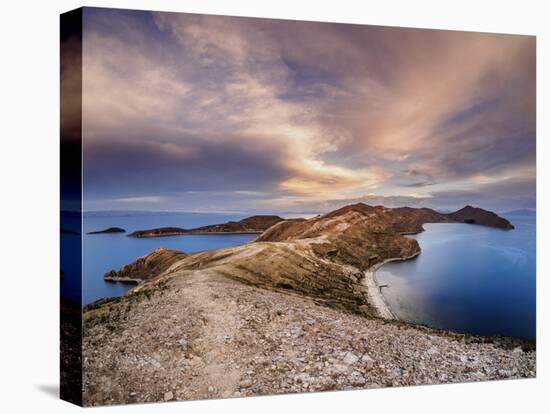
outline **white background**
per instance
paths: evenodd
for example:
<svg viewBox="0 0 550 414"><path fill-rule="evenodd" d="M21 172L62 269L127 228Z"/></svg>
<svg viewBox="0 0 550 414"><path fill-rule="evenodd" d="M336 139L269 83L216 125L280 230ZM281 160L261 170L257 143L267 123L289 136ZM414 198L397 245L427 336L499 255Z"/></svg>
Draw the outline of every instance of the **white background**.
<svg viewBox="0 0 550 414"><path fill-rule="evenodd" d="M513 1L425 0L329 1L270 0L265 1L161 0L91 1L86 3L64 0L31 2L10 0L2 3L0 66L1 73L0 160L1 239L0 244L0 408L3 413L25 412L56 413L73 412L80 409L58 399L58 288L59 278L58 255L59 96L58 63L59 13L84 5L163 10L403 26L500 32L537 35L538 61L538 146L538 265L537 269L538 337L537 379L486 383L419 387L210 401L139 405L101 409L120 413L225 412L355 412L393 412L398 410L427 413L500 412L533 413L549 410L548 335L549 284L545 282L549 268L548 236L544 233L549 223L548 174L548 141L543 142L549 126L541 114L548 114L549 37L550 13L545 7L546 1L517 0Z"/></svg>

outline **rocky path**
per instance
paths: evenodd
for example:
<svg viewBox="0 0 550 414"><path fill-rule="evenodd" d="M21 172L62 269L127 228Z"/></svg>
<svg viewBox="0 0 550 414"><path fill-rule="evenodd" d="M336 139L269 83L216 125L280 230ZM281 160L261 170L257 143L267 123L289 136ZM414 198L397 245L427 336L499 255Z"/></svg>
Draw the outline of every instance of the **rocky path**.
<svg viewBox="0 0 550 414"><path fill-rule="evenodd" d="M204 282L205 289L190 289L186 286L183 287L183 293L187 300L188 306L199 309L203 317L203 328L193 344L193 348L203 350L197 358L201 358L200 371L196 377L199 381L197 383L197 392L194 396L198 398L202 396L214 393L219 396L227 397L232 395L238 384L241 376L239 369L232 363L230 356L235 352L234 348L235 336L240 330L240 322L235 316L237 312L237 304L233 301L220 301L218 296L209 286L208 281L212 276L209 271L197 271L193 276L195 283Z"/></svg>
<svg viewBox="0 0 550 414"><path fill-rule="evenodd" d="M197 399L312 391L362 388L533 377L535 373L535 352L521 341L508 339L494 341L468 336L455 335L393 321L370 319L315 304L313 300L296 295L261 289L231 280L213 271L185 271L174 273L153 288L141 291L86 313L84 344L84 400L86 405L96 405L180 399Z"/></svg>

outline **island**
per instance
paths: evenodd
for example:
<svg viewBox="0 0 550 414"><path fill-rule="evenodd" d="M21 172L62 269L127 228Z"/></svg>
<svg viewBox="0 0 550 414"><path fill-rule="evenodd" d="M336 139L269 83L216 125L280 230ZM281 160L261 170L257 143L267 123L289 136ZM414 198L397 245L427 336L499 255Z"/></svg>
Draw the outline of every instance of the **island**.
<svg viewBox="0 0 550 414"><path fill-rule="evenodd" d="M256 215L236 222L230 221L226 223L220 224L209 225L190 229L186 229L177 227L165 227L146 230L140 230L129 234L128 236L137 238L146 237L158 237L197 234L259 234L273 225L285 220L278 216L264 215Z"/></svg>
<svg viewBox="0 0 550 414"><path fill-rule="evenodd" d="M388 260L409 260L421 253L418 242L405 234L421 232L425 223L468 223L510 230L514 227L505 219L485 210L468 206L453 213L441 213L425 208L389 208L358 203L306 220L277 220L252 242L234 247L189 254L160 248L117 271L107 273L105 279L131 281L138 284L124 296L100 301L85 307L83 318L84 399L90 405L178 399L190 399L393 386L533 377L536 370L535 341L506 337L483 337L420 326L397 320L387 312L378 286L369 279L376 268Z"/></svg>
<svg viewBox="0 0 550 414"><path fill-rule="evenodd" d="M125 229L118 227L109 227L109 228L102 230L89 232L86 234L102 234L121 233L125 233L126 231Z"/></svg>

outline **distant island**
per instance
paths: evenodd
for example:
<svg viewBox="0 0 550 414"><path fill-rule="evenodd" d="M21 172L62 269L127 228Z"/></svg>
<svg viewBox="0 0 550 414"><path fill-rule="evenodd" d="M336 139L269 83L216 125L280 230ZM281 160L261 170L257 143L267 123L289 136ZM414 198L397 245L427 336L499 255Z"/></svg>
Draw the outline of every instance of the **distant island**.
<svg viewBox="0 0 550 414"><path fill-rule="evenodd" d="M126 231L125 229L117 227L109 227L109 228L102 230L89 232L86 234L101 234L120 233L125 233Z"/></svg>
<svg viewBox="0 0 550 414"><path fill-rule="evenodd" d="M165 227L146 230L140 230L129 234L128 236L137 238L146 237L157 237L196 234L250 234L261 233L273 225L285 220L279 216L267 215L255 215L236 222L232 221L221 224L217 224L188 229L176 227Z"/></svg>

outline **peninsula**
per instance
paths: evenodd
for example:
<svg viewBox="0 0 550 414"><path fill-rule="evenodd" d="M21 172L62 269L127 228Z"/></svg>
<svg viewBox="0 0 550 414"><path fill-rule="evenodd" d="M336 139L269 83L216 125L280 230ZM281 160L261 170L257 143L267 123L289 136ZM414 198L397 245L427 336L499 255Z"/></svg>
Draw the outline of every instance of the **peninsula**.
<svg viewBox="0 0 550 414"><path fill-rule="evenodd" d="M413 258L421 252L417 241L404 235L421 231L426 222L461 222L507 229L514 228L507 220L482 209L466 207L454 213L444 214L425 208L392 208L355 204L306 220L277 220L253 242L224 249L189 254L161 248L106 276L107 280L132 281L139 284L124 296L85 307L83 348L85 399L87 405L264 394L472 381L488 379L533 377L535 373L534 342L515 338L489 337L453 333L398 321L385 313L377 295L378 286L367 281L368 273L387 260Z"/></svg>

